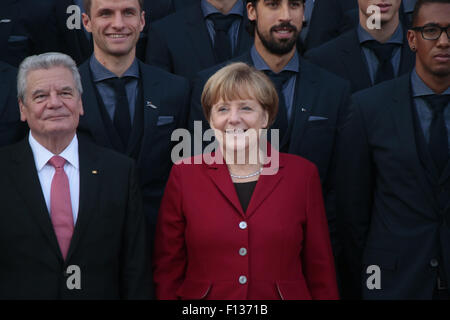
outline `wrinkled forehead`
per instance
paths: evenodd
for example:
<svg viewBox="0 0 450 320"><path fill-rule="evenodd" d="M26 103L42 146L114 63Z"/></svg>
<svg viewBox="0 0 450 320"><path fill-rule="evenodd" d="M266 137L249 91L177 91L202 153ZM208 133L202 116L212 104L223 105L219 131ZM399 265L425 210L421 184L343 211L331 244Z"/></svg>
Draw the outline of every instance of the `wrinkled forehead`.
<svg viewBox="0 0 450 320"><path fill-rule="evenodd" d="M60 90L63 88L70 88L74 90L76 87L74 78L71 71L64 67L54 67L47 69L36 69L29 71L26 78L27 82L27 87L26 89L27 93L32 93L37 90L48 90L53 89Z"/></svg>

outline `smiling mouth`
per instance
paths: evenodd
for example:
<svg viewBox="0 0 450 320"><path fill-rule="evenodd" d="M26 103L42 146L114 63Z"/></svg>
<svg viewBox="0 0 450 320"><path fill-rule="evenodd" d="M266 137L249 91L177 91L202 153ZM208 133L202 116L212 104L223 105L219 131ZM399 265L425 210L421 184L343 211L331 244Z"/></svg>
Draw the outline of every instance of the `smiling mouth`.
<svg viewBox="0 0 450 320"><path fill-rule="evenodd" d="M244 134L246 133L248 129L226 129L225 132L227 135L235 135Z"/></svg>
<svg viewBox="0 0 450 320"><path fill-rule="evenodd" d="M126 38L130 35L128 34L107 34L107 37L114 39L121 39Z"/></svg>

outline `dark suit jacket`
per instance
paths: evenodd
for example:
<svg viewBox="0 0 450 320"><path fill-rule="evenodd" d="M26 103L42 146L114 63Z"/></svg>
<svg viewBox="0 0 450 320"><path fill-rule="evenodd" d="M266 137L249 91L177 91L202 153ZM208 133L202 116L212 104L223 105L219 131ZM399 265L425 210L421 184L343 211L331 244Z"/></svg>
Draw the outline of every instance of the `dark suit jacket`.
<svg viewBox="0 0 450 320"><path fill-rule="evenodd" d="M423 153L420 141L421 128L414 124L409 74L354 94L352 111L342 133L339 146L338 176L336 188L337 194L339 229L344 246L345 259L343 264L350 275L344 283L346 287L345 296L356 297L362 296L367 299L431 299L436 282L438 267L450 280L450 164L440 178L430 170L427 152ZM381 290L369 290L365 283L370 275L365 272L368 265L378 265L381 270ZM436 265L432 259L438 260Z"/></svg>
<svg viewBox="0 0 450 320"><path fill-rule="evenodd" d="M304 46L307 49L311 49L320 45L336 37L355 25L353 24L358 22L358 12L357 14L358 5L357 0L315 0L314 7L310 20L310 24L306 40ZM356 13L356 21L355 18L355 11Z"/></svg>
<svg viewBox="0 0 450 320"><path fill-rule="evenodd" d="M215 58L211 41L204 19L200 4L200 0L198 3L183 10L170 15L154 24L149 33L149 38L146 56L146 63L157 66L175 74L191 79L200 71L215 65ZM244 19L240 26L239 31L238 44L236 50L235 56L240 55L249 49L253 42L253 40L245 28L249 21L245 15Z"/></svg>
<svg viewBox="0 0 450 320"><path fill-rule="evenodd" d="M57 29L60 52L66 53L76 61L77 65L81 64L90 57L93 51L93 45L92 40L88 38L84 30L81 22L81 29L68 29L66 25L68 18L72 15L66 13L67 8L75 3L73 0L58 0L55 5L54 14L52 18ZM165 0L148 0L144 2L145 19L146 25L140 35L140 38L136 46L136 56L143 61L145 58L145 51L147 44L147 34L151 24L155 21L165 16L174 11L171 1Z"/></svg>
<svg viewBox="0 0 450 320"><path fill-rule="evenodd" d="M306 50L312 49L321 45L335 38L358 25L359 21L359 10L357 0L315 0L314 9L312 14L310 27L304 46ZM411 21L412 17L410 12L406 13L402 2L398 13L400 20L408 29L411 25Z"/></svg>
<svg viewBox="0 0 450 320"><path fill-rule="evenodd" d="M0 62L0 86L0 147L19 141L24 137L27 131L27 126L25 123L20 121L20 115L17 96L16 82L17 70L14 68L4 63Z"/></svg>
<svg viewBox="0 0 450 320"><path fill-rule="evenodd" d="M68 254L64 262L42 192L32 152L26 137L20 143L3 148L0 152L0 207L0 292L0 299L145 299L151 297L152 286L148 255L145 218L142 212L142 205L133 164L131 160L114 152L98 147L79 137L80 189L79 212ZM80 267L81 290L69 290L66 283L71 274L65 273L71 264Z"/></svg>
<svg viewBox="0 0 450 320"><path fill-rule="evenodd" d="M186 123L190 92L189 85L187 80L151 66L139 62L144 100L144 105L136 109L136 112L142 112L144 126L142 134L134 125L130 138L130 142L126 154L133 157L137 162L141 187L144 200L144 210L150 221L152 229L156 222L156 217L159 206L172 164L171 157L171 149L173 145L171 138L172 131L177 128L184 128ZM115 142L113 137L109 135L101 116L100 106L97 99L95 86L92 79L88 61L79 67L84 91L82 98L85 114L80 119L79 130L89 135L97 144L109 148L114 148Z"/></svg>
<svg viewBox="0 0 450 320"><path fill-rule="evenodd" d="M288 153L299 155L313 162L318 168L323 188L326 208L331 235L332 244L336 255L339 250L335 239L334 194L333 185L334 165L334 152L337 129L344 119L350 96L350 87L347 82L319 68L305 60L300 58L300 73L296 82L291 122L292 127ZM223 64L200 72L194 82L191 100L191 113L189 119L189 127L193 132L193 120L203 120L203 128L209 128L209 124L204 117L200 99L204 85L211 75L226 64ZM245 54L232 60L231 62L241 61L253 66L250 51ZM327 119L318 120L310 119L311 116L319 116Z"/></svg>
<svg viewBox="0 0 450 320"><path fill-rule="evenodd" d="M226 164L207 164L199 158L201 165L191 158L191 164L180 164L173 167L161 207L155 244L154 277L158 299L288 299L337 299L338 295L332 254L317 168L310 162L293 155L279 154L279 164L264 168L254 190L250 204L246 212L242 209ZM244 274L249 282L243 286L238 280ZM238 250L243 247L247 249L248 254L241 256ZM245 228L239 227L243 220L247 223Z"/></svg>
<svg viewBox="0 0 450 320"><path fill-rule="evenodd" d="M200 2L200 0L171 0L172 4L173 7L175 11L180 11L185 9L186 8L187 8L193 4Z"/></svg>
<svg viewBox="0 0 450 320"><path fill-rule="evenodd" d="M366 60L357 36L357 29L355 28L313 50L307 51L304 57L317 65L329 71L334 73L344 79L350 81L352 88L352 93L372 86ZM410 49L406 37L401 50L401 55L399 75L409 72L413 69L415 62L415 55Z"/></svg>
<svg viewBox="0 0 450 320"><path fill-rule="evenodd" d="M31 55L51 51L58 51L58 44L55 26L51 23L52 19L53 8L55 0L45 0L41 1L25 0L3 0L0 4L1 19L0 26L0 46L3 50L0 50L0 60L9 63L17 68L24 58Z"/></svg>

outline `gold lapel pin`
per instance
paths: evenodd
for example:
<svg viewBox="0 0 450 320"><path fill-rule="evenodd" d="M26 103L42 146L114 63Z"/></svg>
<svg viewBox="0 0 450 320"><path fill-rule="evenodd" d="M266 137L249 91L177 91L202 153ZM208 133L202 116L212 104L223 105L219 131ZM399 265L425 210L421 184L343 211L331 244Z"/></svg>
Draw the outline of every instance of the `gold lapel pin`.
<svg viewBox="0 0 450 320"><path fill-rule="evenodd" d="M92 170L92 174L97 175L98 173L98 171L96 170Z"/></svg>

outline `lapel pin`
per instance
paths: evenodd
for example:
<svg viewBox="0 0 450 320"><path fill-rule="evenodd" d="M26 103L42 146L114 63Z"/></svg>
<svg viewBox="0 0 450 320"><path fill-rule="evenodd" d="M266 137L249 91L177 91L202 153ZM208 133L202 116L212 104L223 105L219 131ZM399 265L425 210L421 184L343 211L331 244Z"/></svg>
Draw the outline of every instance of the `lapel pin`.
<svg viewBox="0 0 450 320"><path fill-rule="evenodd" d="M98 173L98 171L96 170L92 170L92 174L95 175L99 174Z"/></svg>
<svg viewBox="0 0 450 320"><path fill-rule="evenodd" d="M2 19L1 21L0 19L0 23L8 23L12 21L9 19Z"/></svg>
<svg viewBox="0 0 450 320"><path fill-rule="evenodd" d="M154 105L153 105L151 101L146 101L146 106L149 107L154 108L152 109L156 109L158 108Z"/></svg>
<svg viewBox="0 0 450 320"><path fill-rule="evenodd" d="M303 112L304 112L308 111L304 108L301 108L302 113Z"/></svg>

